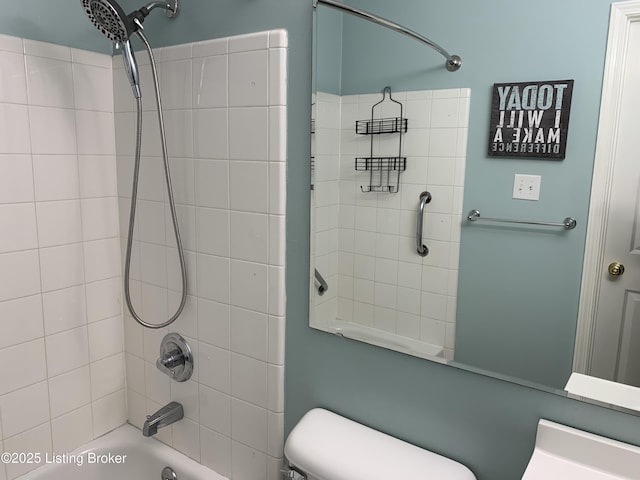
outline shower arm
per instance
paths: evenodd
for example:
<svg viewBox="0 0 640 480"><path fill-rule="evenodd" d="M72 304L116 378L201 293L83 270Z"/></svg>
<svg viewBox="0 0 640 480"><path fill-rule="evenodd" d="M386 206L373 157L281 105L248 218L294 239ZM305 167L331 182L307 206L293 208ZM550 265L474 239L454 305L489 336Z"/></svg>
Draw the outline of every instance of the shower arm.
<svg viewBox="0 0 640 480"><path fill-rule="evenodd" d="M161 8L165 10L168 17L172 18L178 15L179 11L179 5L178 0L173 0L168 2L164 1L154 1L148 4L144 8L149 12L156 8Z"/></svg>
<svg viewBox="0 0 640 480"><path fill-rule="evenodd" d="M445 50L437 44L425 37L410 29L381 17L365 11L339 2L334 0L313 0L314 9L319 4L345 12L372 22L385 27L412 38L427 45L439 53L446 58L446 69L451 72L457 71L461 67L462 63L461 58L456 55L451 55Z"/></svg>

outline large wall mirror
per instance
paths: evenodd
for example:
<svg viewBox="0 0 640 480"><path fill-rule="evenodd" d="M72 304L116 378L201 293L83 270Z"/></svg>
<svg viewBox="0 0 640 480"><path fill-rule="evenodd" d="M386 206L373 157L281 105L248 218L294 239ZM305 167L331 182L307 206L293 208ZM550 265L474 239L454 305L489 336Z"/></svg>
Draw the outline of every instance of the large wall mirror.
<svg viewBox="0 0 640 480"><path fill-rule="evenodd" d="M630 152L640 148L633 134L625 135L625 125L634 125L632 115L640 93L621 88L614 80L624 75L621 70L603 72L612 1L598 0L575 25L562 19L575 16L574 6L546 0L534 7L502 1L499 8L468 0L449 2L350 0L349 4L420 33L463 58L460 71L448 72L443 57L423 44L380 25L319 3L314 10L314 89L312 104L310 326L434 361L488 373L561 393L569 382L587 382L586 388L620 388L624 409L640 411L640 316L634 309L640 294L640 274L634 272L639 172L598 162L598 157L625 156L613 150L623 137ZM492 87L495 83L564 80L574 80L565 159L501 158L487 156ZM536 177L540 183L538 200L515 198L519 175ZM619 20L627 43L620 51L634 59L640 39L630 21ZM604 77L607 91L625 100L620 104L600 107ZM479 210L482 218L509 219L530 223L469 222L470 211ZM538 31L541 26L557 35L537 36L535 49L525 31ZM622 178L616 199L606 187L615 175ZM620 222L608 241L606 220ZM567 216L576 220L575 228L562 226ZM613 253L614 243L622 244L621 253Z"/></svg>

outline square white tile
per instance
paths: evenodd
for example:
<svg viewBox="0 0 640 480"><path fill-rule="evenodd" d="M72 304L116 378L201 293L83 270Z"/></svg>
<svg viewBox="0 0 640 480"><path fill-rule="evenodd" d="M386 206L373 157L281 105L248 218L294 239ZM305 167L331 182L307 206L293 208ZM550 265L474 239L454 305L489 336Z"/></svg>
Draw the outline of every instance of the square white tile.
<svg viewBox="0 0 640 480"><path fill-rule="evenodd" d="M74 108L74 88L72 66L70 62L47 58L26 55L26 64L29 104L35 105L64 108L70 109Z"/></svg>
<svg viewBox="0 0 640 480"><path fill-rule="evenodd" d="M89 363L88 338L86 325L46 337L48 376L55 376L84 366Z"/></svg>
<svg viewBox="0 0 640 480"><path fill-rule="evenodd" d="M198 252L227 257L229 257L230 245L235 239L229 235L229 211L225 210L208 208L196 208L196 226L197 250Z"/></svg>
<svg viewBox="0 0 640 480"><path fill-rule="evenodd" d="M3 369L0 373L0 395L2 395L41 381L46 379L47 374L47 370L44 339L38 339L0 350L0 360L6 365L11 364L15 358L29 358L30 362L26 362L20 370L14 369Z"/></svg>
<svg viewBox="0 0 640 480"><path fill-rule="evenodd" d="M3 320L0 323L0 349L39 338L44 335L42 305L40 294L26 297L0 302L0 316Z"/></svg>
<svg viewBox="0 0 640 480"><path fill-rule="evenodd" d="M74 243L78 243L82 241L82 219L80 201L76 200L66 200L64 201L40 202L36 204L38 224L39 247L46 247L57 246Z"/></svg>
<svg viewBox="0 0 640 480"><path fill-rule="evenodd" d="M79 243L40 249L40 262L42 291L45 292L78 285L84 283L85 277L83 245Z"/></svg>
<svg viewBox="0 0 640 480"><path fill-rule="evenodd" d="M119 315L122 311L121 279L118 277L108 279L86 284L85 288L86 292L87 319L89 323Z"/></svg>
<svg viewBox="0 0 640 480"><path fill-rule="evenodd" d="M87 282L91 282L116 277L121 274L120 265L120 243L118 238L111 238L109 239L92 241L84 243L85 272L85 278Z"/></svg>
<svg viewBox="0 0 640 480"><path fill-rule="evenodd" d="M48 382L44 381L4 395L0 397L0 411L2 415L2 433L5 438L13 436L35 427L41 424L49 421L49 397L47 383Z"/></svg>
<svg viewBox="0 0 640 480"><path fill-rule="evenodd" d="M90 368L91 368L92 400L97 400L115 392L121 391L125 386L125 372L124 353L119 354L91 363Z"/></svg>
<svg viewBox="0 0 640 480"><path fill-rule="evenodd" d="M45 293L42 296L45 335L50 335L81 326L87 324L85 293L85 289L84 285L66 288Z"/></svg>
<svg viewBox="0 0 640 480"><path fill-rule="evenodd" d="M231 253L231 257L237 259L262 263L268 263L269 259L269 217L264 214L260 214L240 212L231 212L230 235Z"/></svg>
<svg viewBox="0 0 640 480"><path fill-rule="evenodd" d="M233 399L231 407L232 411L232 438L237 441L256 449L266 454L267 446L267 410L258 406L250 404L241 400Z"/></svg>
<svg viewBox="0 0 640 480"><path fill-rule="evenodd" d="M188 59L180 59L175 61L163 62L160 68L160 78L161 92L163 107L169 110L174 109L182 109L191 108L192 104L192 61L189 57Z"/></svg>
<svg viewBox="0 0 640 480"><path fill-rule="evenodd" d="M234 53L229 55L228 65L229 71L229 106L234 107L257 106L265 106L269 104L269 51L265 50L257 50L248 52Z"/></svg>
<svg viewBox="0 0 640 480"><path fill-rule="evenodd" d="M194 154L196 158L204 158L224 160L228 157L229 142L228 131L228 110L225 108L209 108L207 109L197 109L193 111L194 133Z"/></svg>
<svg viewBox="0 0 640 480"><path fill-rule="evenodd" d="M230 479L232 474L231 441L230 437L218 433L201 425L200 429L201 459L202 464L225 476Z"/></svg>
<svg viewBox="0 0 640 480"><path fill-rule="evenodd" d="M10 300L35 294L40 292L40 267L37 250L29 250L25 251L0 254L0 301Z"/></svg>
<svg viewBox="0 0 640 480"><path fill-rule="evenodd" d="M4 51L0 51L0 62L1 68L0 79L0 102L5 102L23 104L27 104L27 88L24 56L19 53Z"/></svg>
<svg viewBox="0 0 640 480"><path fill-rule="evenodd" d="M198 320L198 338L203 342L226 349L230 349L230 306L224 304L207 300L199 297L197 310Z"/></svg>
<svg viewBox="0 0 640 480"><path fill-rule="evenodd" d="M83 136L88 135L93 139L101 139L94 124L83 124L82 121L90 121L86 115L79 115L78 121L80 122L78 130L79 135L83 135L81 139L76 136L76 113L72 110L60 108L36 106L29 106L29 117L31 129L31 149L34 154L57 154L61 155L70 154L75 155L78 151L78 145L87 146L90 151L91 140ZM113 123L109 124L105 118L101 127L113 130ZM82 153L111 153L109 152L94 152L81 150Z"/></svg>
<svg viewBox="0 0 640 480"><path fill-rule="evenodd" d="M201 384L199 387L200 421L201 425L211 429L222 435L231 436L231 396Z"/></svg>
<svg viewBox="0 0 640 480"><path fill-rule="evenodd" d="M78 173L78 158L74 155L33 155L33 169L36 201L46 201L78 199L80 194L79 178Z"/></svg>
<svg viewBox="0 0 640 480"><path fill-rule="evenodd" d="M88 405L52 420L51 424L53 448L55 452L70 452L82 445L93 439L92 412L91 407Z"/></svg>
<svg viewBox="0 0 640 480"><path fill-rule="evenodd" d="M230 161L229 201L231 209L248 212L269 213L269 183L265 180L269 178L269 165L265 162L256 162ZM270 212L273 213L284 213L282 212Z"/></svg>
<svg viewBox="0 0 640 480"><path fill-rule="evenodd" d="M265 362L267 361L268 351L268 339L269 317L265 314L239 308L232 306L231 313L231 351Z"/></svg>
<svg viewBox="0 0 640 480"><path fill-rule="evenodd" d="M198 358L199 380L200 383L224 393L231 394L231 360L229 351L200 342L198 345Z"/></svg>
<svg viewBox="0 0 640 480"><path fill-rule="evenodd" d="M193 60L193 97L192 102L193 108L201 108L224 107L228 106L228 57L225 55L215 55Z"/></svg>
<svg viewBox="0 0 640 480"><path fill-rule="evenodd" d="M50 405L52 418L58 417L90 403L91 399L91 385L90 368L88 365L51 378L50 377L49 382Z"/></svg>
<svg viewBox="0 0 640 480"><path fill-rule="evenodd" d="M115 130L113 114L106 112L90 111L76 110L77 148L79 155L116 155L115 138Z"/></svg>
<svg viewBox="0 0 640 480"><path fill-rule="evenodd" d="M125 422L127 417L126 412L126 398L124 390L121 390L97 401L93 403L93 414L94 436L97 437L106 433L121 425Z"/></svg>
<svg viewBox="0 0 640 480"><path fill-rule="evenodd" d="M11 203L32 202L34 199L34 188L33 171L31 157L27 155L0 155L0 204Z"/></svg>
<svg viewBox="0 0 640 480"><path fill-rule="evenodd" d="M231 285L231 305L266 313L268 312L269 289L269 273L266 265L236 260L232 260L230 273Z"/></svg>
<svg viewBox="0 0 640 480"><path fill-rule="evenodd" d="M229 259L210 255L198 254L197 259L197 284L198 296L210 300L217 301L223 303L228 303L230 298L230 266Z"/></svg>
<svg viewBox="0 0 640 480"><path fill-rule="evenodd" d="M1 103L0 106L0 153L9 154L31 153L31 144L29 135L30 131L30 125L33 129L33 123L30 124L29 112L28 106L22 105ZM37 133L42 133L41 130Z"/></svg>
<svg viewBox="0 0 640 480"><path fill-rule="evenodd" d="M229 158L236 160L243 160L266 161L269 159L269 109L266 107L248 107L246 108L230 108L228 113L229 123ZM249 135L250 141L246 141Z"/></svg>
<svg viewBox="0 0 640 480"><path fill-rule="evenodd" d="M31 202L27 204L16 204L0 205L0 224L6 232L11 232L10 235L4 235L0 236L0 254L15 251L32 249L37 247L37 234L35 208Z"/></svg>
<svg viewBox="0 0 640 480"><path fill-rule="evenodd" d="M75 108L82 110L93 110L103 112L113 112L113 81L111 72L111 68L106 68L83 64L75 63L73 66L73 83L75 103Z"/></svg>
<svg viewBox="0 0 640 480"><path fill-rule="evenodd" d="M118 368L118 364L115 360L117 355L123 351L123 322L121 316L117 316L89 324L88 328L89 344L89 356L91 363L109 357L114 360L112 363L112 372L123 378L123 370Z"/></svg>

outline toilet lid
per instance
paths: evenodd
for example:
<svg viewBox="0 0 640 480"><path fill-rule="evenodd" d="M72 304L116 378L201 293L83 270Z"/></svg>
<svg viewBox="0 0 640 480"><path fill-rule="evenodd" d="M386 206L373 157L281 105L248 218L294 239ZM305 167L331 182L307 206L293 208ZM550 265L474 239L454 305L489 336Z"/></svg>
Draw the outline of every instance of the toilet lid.
<svg viewBox="0 0 640 480"><path fill-rule="evenodd" d="M382 480L399 479L448 480L477 480L472 472L464 465L430 451L425 450L323 409L317 408L306 413L289 435L285 445L285 454L290 464L311 478L322 480Z"/></svg>

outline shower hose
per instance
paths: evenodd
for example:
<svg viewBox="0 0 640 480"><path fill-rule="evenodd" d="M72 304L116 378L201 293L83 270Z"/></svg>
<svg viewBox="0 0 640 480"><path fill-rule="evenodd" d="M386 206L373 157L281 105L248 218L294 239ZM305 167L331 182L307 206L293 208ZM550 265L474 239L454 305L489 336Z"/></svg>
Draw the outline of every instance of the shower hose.
<svg viewBox="0 0 640 480"><path fill-rule="evenodd" d="M175 313L166 321L156 324L145 321L136 311L131 300L130 277L131 258L136 209L138 184L141 154L142 126L142 101L141 97L136 98L137 118L137 126L133 182L128 233L125 263L124 293L127 306L133 318L144 327L154 329L160 329L173 323L180 315L185 307L187 295L187 282L185 261L182 243L180 236L173 193L166 144L166 139L157 72L152 50L146 38L139 30L137 34L144 44L149 55L156 99L158 110L158 117L165 177L171 215L180 265L182 281L182 293L180 303Z"/></svg>

